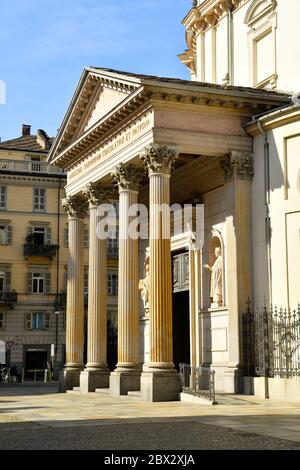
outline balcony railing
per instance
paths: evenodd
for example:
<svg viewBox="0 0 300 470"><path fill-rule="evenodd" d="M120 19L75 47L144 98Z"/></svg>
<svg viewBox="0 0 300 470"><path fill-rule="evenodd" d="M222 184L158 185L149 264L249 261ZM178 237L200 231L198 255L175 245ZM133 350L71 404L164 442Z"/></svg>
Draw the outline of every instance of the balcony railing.
<svg viewBox="0 0 300 470"><path fill-rule="evenodd" d="M49 165L48 163L44 162L27 161L2 159L0 161L0 172L2 171L27 173L31 173L55 175L64 175L64 171L60 168L56 166Z"/></svg>
<svg viewBox="0 0 300 470"><path fill-rule="evenodd" d="M57 307L63 307L66 305L67 301L67 293L68 292L64 291L59 294L58 293L58 298L56 302L57 303ZM86 292L84 292L84 302L85 308L88 304L88 293Z"/></svg>
<svg viewBox="0 0 300 470"><path fill-rule="evenodd" d="M56 254L56 252L58 248L58 245L41 245L35 244L28 243L24 244L24 257L26 258L29 256L40 256L49 257L51 260Z"/></svg>
<svg viewBox="0 0 300 470"><path fill-rule="evenodd" d="M17 301L17 293L15 292L0 292L0 303L5 304L9 304L16 303Z"/></svg>

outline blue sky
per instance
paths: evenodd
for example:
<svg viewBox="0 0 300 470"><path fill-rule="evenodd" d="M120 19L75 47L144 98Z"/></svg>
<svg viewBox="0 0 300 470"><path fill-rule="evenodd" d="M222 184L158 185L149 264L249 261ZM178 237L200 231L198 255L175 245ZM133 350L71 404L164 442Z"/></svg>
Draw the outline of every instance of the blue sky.
<svg viewBox="0 0 300 470"><path fill-rule="evenodd" d="M80 76L84 66L100 66L142 73L183 78L190 78L187 70L176 56L186 48L184 30L181 21L191 7L191 0L0 0L0 79L6 83L6 104L0 104L0 136L3 141L19 136L21 124L31 124L34 132L40 127L50 135L55 135Z"/></svg>

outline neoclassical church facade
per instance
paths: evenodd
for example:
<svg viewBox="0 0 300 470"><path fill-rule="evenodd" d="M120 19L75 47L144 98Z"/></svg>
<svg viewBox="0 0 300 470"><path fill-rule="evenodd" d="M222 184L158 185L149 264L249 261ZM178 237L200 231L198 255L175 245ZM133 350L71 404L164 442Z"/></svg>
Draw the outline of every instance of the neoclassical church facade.
<svg viewBox="0 0 300 470"><path fill-rule="evenodd" d="M216 391L229 393L240 392L244 370L243 363L242 316L250 302L256 305L276 303L291 309L299 303L300 219L300 150L299 103L296 95L299 63L291 58L288 69L282 43L288 29L286 1L252 0L206 0L195 3L184 20L188 49L178 57L190 69L192 81L137 74L93 67L84 70L50 153L49 162L61 166L67 173L66 199L62 202L69 219L69 259L67 296L66 365L61 374L61 392L79 386L83 393L109 387L114 397L138 390L145 401L177 400L180 389L178 363L212 367L216 372ZM98 207L118 197L119 203L118 364L111 374L106 366L106 241L97 236ZM195 241L193 225L184 224L181 234L175 234L167 212L156 210L159 205L176 203L204 206L203 242L200 247ZM89 263L87 363L83 364L84 329L83 284L83 219L88 213L90 222ZM125 236L133 216L131 206L139 202L148 208L149 235L146 240ZM296 1L288 0L295 19L300 7ZM167 227L170 231L170 238L162 236ZM299 47L296 40L291 47Z"/></svg>

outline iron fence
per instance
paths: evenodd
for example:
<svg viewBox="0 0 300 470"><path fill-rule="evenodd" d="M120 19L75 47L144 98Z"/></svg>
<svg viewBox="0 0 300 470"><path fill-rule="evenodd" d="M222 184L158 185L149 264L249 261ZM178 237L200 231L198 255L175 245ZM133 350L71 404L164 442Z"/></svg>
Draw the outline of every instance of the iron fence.
<svg viewBox="0 0 300 470"><path fill-rule="evenodd" d="M285 378L300 377L300 304L296 310L269 307L262 310L257 309L252 311L249 307L243 318L244 344L244 357L245 375L250 376L278 377Z"/></svg>
<svg viewBox="0 0 300 470"><path fill-rule="evenodd" d="M180 371L180 376L182 388L183 392L191 394L195 396L202 397L207 399L214 403L215 403L215 371L210 369L209 367L193 367L187 364L179 363Z"/></svg>

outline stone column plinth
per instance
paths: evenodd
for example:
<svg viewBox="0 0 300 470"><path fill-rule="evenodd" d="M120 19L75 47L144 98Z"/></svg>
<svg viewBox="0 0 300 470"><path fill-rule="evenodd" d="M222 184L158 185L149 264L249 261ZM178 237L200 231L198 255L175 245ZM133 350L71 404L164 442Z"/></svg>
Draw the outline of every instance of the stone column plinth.
<svg viewBox="0 0 300 470"><path fill-rule="evenodd" d="M178 400L178 394L180 390L180 380L173 363L172 316L172 285L171 262L170 225L170 177L173 164L178 153L176 148L171 146L164 146L152 145L146 148L145 153L141 157L148 167L150 190L149 198L150 220L149 234L150 250L150 272L149 279L150 283L149 302L150 334L150 362L144 366L141 381L141 388L142 396L145 401L163 401Z"/></svg>
<svg viewBox="0 0 300 470"><path fill-rule="evenodd" d="M141 369L139 359L139 290L138 286L139 282L138 269L138 240L131 237L129 231L129 225L134 214L130 214L130 208L138 202L138 192L142 178L144 173L143 169L131 164L122 164L117 167L113 173L114 179L118 186L119 192L119 243L118 288L118 362L115 370L110 377L110 388L113 396L125 395L129 391L140 390L140 379Z"/></svg>
<svg viewBox="0 0 300 470"><path fill-rule="evenodd" d="M80 379L80 389L81 393L93 392L98 388L109 388L109 371L107 367L107 264L107 239L99 237L97 232L98 214L98 209L100 205L108 202L108 191L96 184L90 184L82 191L89 204L90 216L89 239L89 266L88 289L88 329L87 352L87 362L85 370L81 372Z"/></svg>
<svg viewBox="0 0 300 470"><path fill-rule="evenodd" d="M233 151L225 159L221 160L221 166L224 171L225 177L226 228L227 245L227 283L229 348L229 364L224 374L224 391L228 393L236 393L241 392L242 383L242 315L246 311L248 299L252 299L251 260L251 188L253 173L253 154Z"/></svg>
<svg viewBox="0 0 300 470"><path fill-rule="evenodd" d="M79 381L80 373L83 369L84 327L84 274L83 241L84 227L83 220L87 208L85 200L81 197L76 196L63 200L63 207L65 212L68 217L69 243L68 273L67 290L66 321L66 363L64 369L60 374L60 382L59 391L63 392L79 385Z"/></svg>

